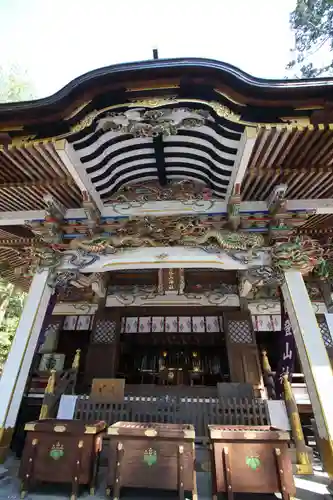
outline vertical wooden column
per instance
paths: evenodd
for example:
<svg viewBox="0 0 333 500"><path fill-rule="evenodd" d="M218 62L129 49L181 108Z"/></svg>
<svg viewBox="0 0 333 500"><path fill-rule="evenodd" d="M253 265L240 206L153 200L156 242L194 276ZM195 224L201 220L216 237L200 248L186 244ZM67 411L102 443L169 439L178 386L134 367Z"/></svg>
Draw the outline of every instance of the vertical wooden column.
<svg viewBox="0 0 333 500"><path fill-rule="evenodd" d="M0 463L4 460L10 443L16 422L17 417L32 361L45 315L52 292L51 288L47 285L48 271L43 271L35 275L32 281L16 333L8 356L0 382Z"/></svg>
<svg viewBox="0 0 333 500"><path fill-rule="evenodd" d="M256 342L250 313L247 311L235 311L223 314L225 326L229 363L230 368L231 382L248 383L252 385L255 393L255 397L262 397L265 393L263 379L259 357L258 348Z"/></svg>
<svg viewBox="0 0 333 500"><path fill-rule="evenodd" d="M318 430L322 458L327 473L333 478L333 398L331 397L333 382L332 368L322 336L302 275L297 271L286 271L285 280L282 286L282 291L285 304L291 322L299 356L304 374Z"/></svg>
<svg viewBox="0 0 333 500"><path fill-rule="evenodd" d="M117 309L105 307L105 298L100 303L97 311L95 317L91 335L91 339L86 358L85 381L89 386L93 378L113 378L116 374L118 358L120 327L120 317Z"/></svg>

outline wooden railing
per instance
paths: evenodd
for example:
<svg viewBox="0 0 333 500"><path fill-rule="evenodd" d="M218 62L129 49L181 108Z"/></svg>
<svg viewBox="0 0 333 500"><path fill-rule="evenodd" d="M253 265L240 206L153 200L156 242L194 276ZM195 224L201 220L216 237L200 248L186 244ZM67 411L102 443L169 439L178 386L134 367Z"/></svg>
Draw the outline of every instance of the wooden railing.
<svg viewBox="0 0 333 500"><path fill-rule="evenodd" d="M192 424L196 430L196 436L200 438L207 437L207 428L208 424L225 425L269 425L269 415L265 401L255 399L250 401L246 399L220 400L213 398L193 398L189 401L181 401L182 397L164 395L164 402L159 397L156 401L153 395L142 400L136 401L133 396L126 396L126 400L122 403L112 403L104 401L93 400L87 397L79 397L76 404L74 418L86 421L104 420L109 425L119 421L125 421L149 423L169 423Z"/></svg>

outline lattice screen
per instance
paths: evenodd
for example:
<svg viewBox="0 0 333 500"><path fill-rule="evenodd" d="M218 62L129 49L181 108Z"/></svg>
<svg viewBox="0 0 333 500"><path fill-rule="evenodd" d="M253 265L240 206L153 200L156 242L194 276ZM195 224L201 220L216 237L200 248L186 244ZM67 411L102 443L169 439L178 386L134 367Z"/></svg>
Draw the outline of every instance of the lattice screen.
<svg viewBox="0 0 333 500"><path fill-rule="evenodd" d="M318 323L321 333L324 343L326 347L333 347L333 340L328 326L324 315L318 315L317 318Z"/></svg>
<svg viewBox="0 0 333 500"><path fill-rule="evenodd" d="M229 319L228 322L228 330L229 340L234 343L253 343L253 334L251 328L251 326L247 320L233 320Z"/></svg>
<svg viewBox="0 0 333 500"><path fill-rule="evenodd" d="M92 337L92 342L96 344L96 343L100 343L109 344L114 342L116 338L116 321L111 319L96 319L95 328L94 326Z"/></svg>

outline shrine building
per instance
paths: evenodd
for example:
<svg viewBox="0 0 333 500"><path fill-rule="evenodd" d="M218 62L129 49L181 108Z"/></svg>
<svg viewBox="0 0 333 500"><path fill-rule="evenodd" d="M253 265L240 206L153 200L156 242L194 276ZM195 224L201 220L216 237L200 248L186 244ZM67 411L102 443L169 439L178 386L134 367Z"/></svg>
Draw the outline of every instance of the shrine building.
<svg viewBox="0 0 333 500"><path fill-rule="evenodd" d="M31 102L0 104L0 276L28 294L0 383L0 456L3 461L10 447L21 453L24 423L42 416L76 419L104 419L109 425L119 420L193 423L197 436L206 437L205 422L216 424L270 425L292 431L297 473L311 473L311 453L305 435L312 419L324 469L333 476L333 401L332 397L333 321L332 279L333 275L333 124L332 101L333 79L301 80L266 80L255 78L232 66L212 60L189 58L129 63L102 68L83 75L50 97Z"/></svg>

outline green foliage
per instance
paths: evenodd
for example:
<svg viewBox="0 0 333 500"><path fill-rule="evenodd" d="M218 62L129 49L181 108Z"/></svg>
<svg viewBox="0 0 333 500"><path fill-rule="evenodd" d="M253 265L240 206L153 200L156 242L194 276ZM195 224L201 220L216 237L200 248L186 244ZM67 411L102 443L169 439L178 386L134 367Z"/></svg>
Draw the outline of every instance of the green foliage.
<svg viewBox="0 0 333 500"><path fill-rule="evenodd" d="M290 19L291 27L295 35L295 45L294 50L295 58L288 64L287 69L292 69L300 73L302 77L313 78L326 75L333 75L333 60L331 55L326 65L314 62L319 55L320 48L328 48L329 52L333 50L333 0L297 0L296 8L291 14Z"/></svg>
<svg viewBox="0 0 333 500"><path fill-rule="evenodd" d="M16 330L22 311L26 294L18 290L13 289L12 285L4 282L0 282L0 309L5 308L2 321L0 325L0 368L1 368L8 355L12 341L14 337Z"/></svg>
<svg viewBox="0 0 333 500"><path fill-rule="evenodd" d="M33 98L33 94L31 82L29 80L27 73L23 71L17 66L13 65L12 67L6 68L0 66L0 103L9 102L14 102L26 100L29 100Z"/></svg>

